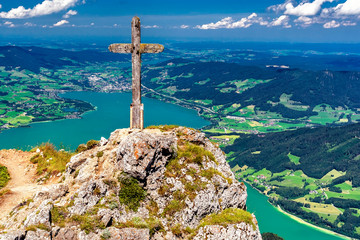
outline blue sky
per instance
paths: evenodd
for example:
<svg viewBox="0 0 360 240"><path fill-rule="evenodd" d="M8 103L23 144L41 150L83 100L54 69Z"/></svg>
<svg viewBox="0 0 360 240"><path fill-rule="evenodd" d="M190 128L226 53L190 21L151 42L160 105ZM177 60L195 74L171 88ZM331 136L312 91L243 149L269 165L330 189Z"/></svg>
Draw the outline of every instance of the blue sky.
<svg viewBox="0 0 360 240"><path fill-rule="evenodd" d="M0 37L4 39L13 37L26 38L109 38L128 39L130 32L130 22L133 15L141 17L144 39L166 39L176 41L216 41L299 42L327 42L360 43L360 0L225 0L221 1L203 0L145 0L130 1L124 0L30 0L24 1L6 0L0 0Z"/></svg>

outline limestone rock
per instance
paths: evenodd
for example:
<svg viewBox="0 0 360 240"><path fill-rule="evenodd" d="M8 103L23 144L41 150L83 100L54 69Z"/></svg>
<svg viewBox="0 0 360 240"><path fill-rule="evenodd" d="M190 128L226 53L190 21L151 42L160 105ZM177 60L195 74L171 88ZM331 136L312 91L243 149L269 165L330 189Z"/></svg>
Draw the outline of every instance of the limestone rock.
<svg viewBox="0 0 360 240"><path fill-rule="evenodd" d="M102 137L101 138L99 144L101 146L105 146L108 142L108 140L106 138Z"/></svg>
<svg viewBox="0 0 360 240"><path fill-rule="evenodd" d="M70 240L68 239L74 240L78 240L77 232L76 228L71 228L67 227L65 228L59 228L56 232L55 230L53 240Z"/></svg>
<svg viewBox="0 0 360 240"><path fill-rule="evenodd" d="M144 132L139 132L128 136L120 143L117 149L117 159L119 166L124 172L141 181L145 181L149 189L155 189L157 184L157 180L161 177L165 170L166 163L167 163L176 151L176 143L177 139L174 134L152 134Z"/></svg>
<svg viewBox="0 0 360 240"><path fill-rule="evenodd" d="M211 225L203 227L200 228L197 234L194 238L194 240L201 240L205 239L210 240L226 240L230 239L245 240L257 240L262 239L261 235L258 228L256 229L252 229L254 228L250 225L245 223L242 223L238 224L234 224L226 226L227 227L216 225Z"/></svg>
<svg viewBox="0 0 360 240"><path fill-rule="evenodd" d="M24 222L24 226L26 227L31 226L42 225L48 227L50 230L50 220L51 216L50 211L52 210L53 206L52 200L50 199L43 201L37 209L29 214Z"/></svg>
<svg viewBox="0 0 360 240"><path fill-rule="evenodd" d="M1 234L0 236L0 240L21 240L25 239L26 233L24 231L20 230L12 230L14 231L10 231L4 234Z"/></svg>
<svg viewBox="0 0 360 240"><path fill-rule="evenodd" d="M199 227L203 219L210 214L218 213L228 208L237 208L246 210L246 186L236 180L226 160L224 153L197 130L180 127L166 131L156 129L135 130L127 129L115 130L108 139L102 138L99 144L92 149L88 149L73 156L67 166L63 182L49 186L36 193L31 200L19 204L8 217L0 220L6 231L0 232L0 240L29 239L79 240L116 239L151 239L155 240L170 239L183 239L189 237L189 227L194 233L195 239L262 239L254 217L255 230L251 224L244 223ZM121 195L122 190L126 193Z"/></svg>
<svg viewBox="0 0 360 240"><path fill-rule="evenodd" d="M45 188L41 191L37 192L34 197L35 202L36 201L40 201L45 200L51 198L49 199L55 200L61 197L65 196L69 189L70 188L66 185L62 184L56 184L49 188Z"/></svg>
<svg viewBox="0 0 360 240"><path fill-rule="evenodd" d="M27 232L25 240L51 240L51 233L48 231L38 229L35 231L29 231Z"/></svg>
<svg viewBox="0 0 360 240"><path fill-rule="evenodd" d="M74 200L74 206L69 208L69 211L73 214L79 214L79 215L83 214L92 207L96 205L102 197L106 194L108 186L101 181L95 180L91 181L83 184L81 188L76 192Z"/></svg>
<svg viewBox="0 0 360 240"><path fill-rule="evenodd" d="M128 228L118 229L113 227L109 227L111 228L108 228L110 235L110 236L109 240L145 240L150 239L149 229L144 229Z"/></svg>

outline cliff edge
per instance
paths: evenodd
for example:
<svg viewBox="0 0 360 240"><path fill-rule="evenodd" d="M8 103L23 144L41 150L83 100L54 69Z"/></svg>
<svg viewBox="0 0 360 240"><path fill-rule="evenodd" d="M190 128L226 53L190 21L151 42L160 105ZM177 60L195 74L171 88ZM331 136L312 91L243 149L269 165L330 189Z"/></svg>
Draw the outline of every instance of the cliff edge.
<svg viewBox="0 0 360 240"><path fill-rule="evenodd" d="M138 130L120 129L113 132L109 139L102 139L71 158L60 183L45 186L31 198L15 207L8 216L0 220L0 240L31 239L51 239L55 240L70 239L79 240L114 239L228 239L262 239L255 216L246 211L246 187L235 179L222 151L207 139L203 133L192 129L180 127L174 128L159 127L152 129Z"/></svg>

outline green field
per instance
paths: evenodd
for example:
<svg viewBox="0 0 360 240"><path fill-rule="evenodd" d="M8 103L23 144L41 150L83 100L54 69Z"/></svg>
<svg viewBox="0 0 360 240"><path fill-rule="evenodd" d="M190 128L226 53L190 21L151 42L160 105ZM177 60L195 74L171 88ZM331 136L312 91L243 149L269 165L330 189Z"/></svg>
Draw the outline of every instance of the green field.
<svg viewBox="0 0 360 240"><path fill-rule="evenodd" d="M294 163L295 165L299 165L300 163L300 157L293 155L290 153L287 155L289 157L290 161Z"/></svg>
<svg viewBox="0 0 360 240"><path fill-rule="evenodd" d="M90 105L79 102L58 98L57 94L63 91L77 91L81 90L104 91L125 91L130 88L130 84L127 79L129 78L129 71L122 71L115 67L116 63L107 62L102 64L90 64L84 68L76 66L66 66L61 69L53 69L41 68L39 73L35 73L29 70L21 70L17 68L10 70L0 66L0 92L5 93L0 95L0 130L29 124L35 121L45 121L65 118L66 117L77 117L82 113L91 109ZM63 109L78 109L78 112L68 112ZM12 78L10 82L8 78Z"/></svg>

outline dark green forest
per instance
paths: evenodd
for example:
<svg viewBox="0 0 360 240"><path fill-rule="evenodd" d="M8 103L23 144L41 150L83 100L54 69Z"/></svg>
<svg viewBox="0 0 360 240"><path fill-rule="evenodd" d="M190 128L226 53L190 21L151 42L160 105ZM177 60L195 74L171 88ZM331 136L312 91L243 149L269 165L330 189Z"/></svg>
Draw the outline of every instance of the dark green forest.
<svg viewBox="0 0 360 240"><path fill-rule="evenodd" d="M240 134L240 138L236 139L234 144L224 148L224 152L235 152L232 156L236 159L229 164L232 166L238 165L240 166L247 165L259 170L265 168L273 172L280 172L287 169L298 170L302 170L308 177L320 178L333 169L340 171L346 171L346 175L333 180L333 183L338 184L347 180L351 180L354 186L360 186L360 164L359 160L360 150L360 124L353 124L339 127L334 127L304 128L292 131L288 131L276 133L270 133L263 135L258 135ZM291 153L300 157L300 164L296 165L289 160L288 153ZM260 151L260 154L251 154L256 151Z"/></svg>

